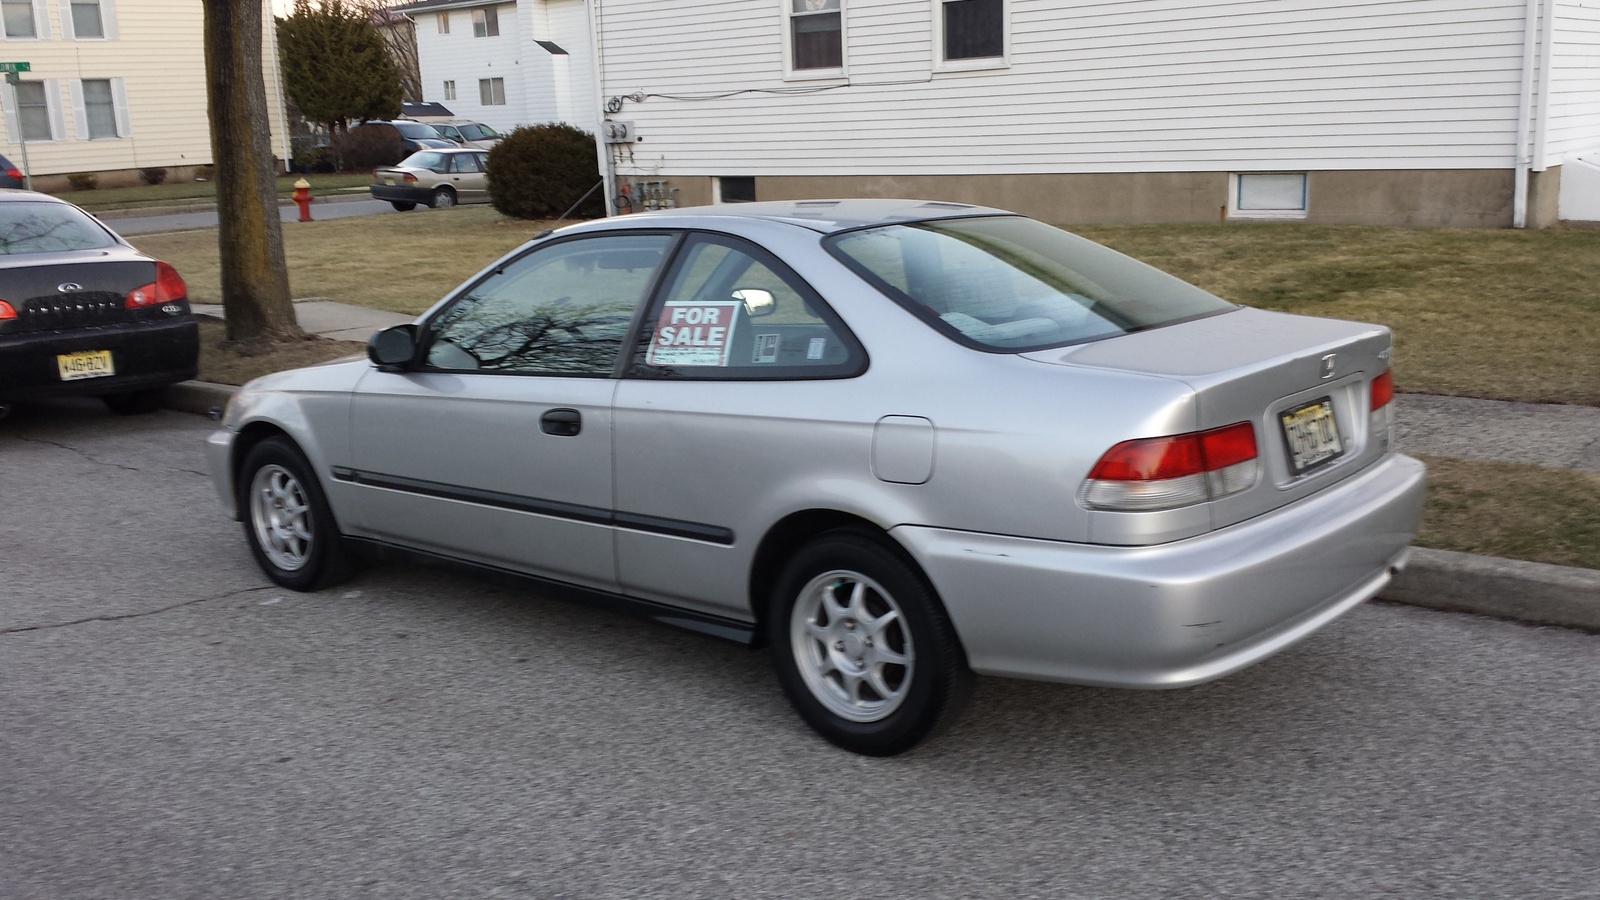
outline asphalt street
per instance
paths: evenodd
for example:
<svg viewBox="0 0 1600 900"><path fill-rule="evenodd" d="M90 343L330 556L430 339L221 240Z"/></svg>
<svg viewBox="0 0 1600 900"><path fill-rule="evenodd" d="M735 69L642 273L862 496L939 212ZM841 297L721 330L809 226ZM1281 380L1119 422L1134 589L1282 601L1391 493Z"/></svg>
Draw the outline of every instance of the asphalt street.
<svg viewBox="0 0 1600 900"><path fill-rule="evenodd" d="M214 210L141 216L105 217L106 224L121 235L217 227L219 214ZM334 219L396 212L387 201L365 199L317 203L312 206L313 220ZM280 219L286 223L298 220L298 206L280 206Z"/></svg>
<svg viewBox="0 0 1600 900"><path fill-rule="evenodd" d="M255 570L237 525L222 516L203 471L204 419L173 412L117 419L89 401L20 406L0 429L0 897L37 898L851 897L1252 898L1597 898L1600 877L1600 636L1386 604L1368 604L1282 656L1208 686L1173 692L1123 692L984 678L954 731L904 757L873 761L839 752L809 733L779 695L765 653L492 585L438 569L402 566L368 570L344 586L305 596L274 588Z"/></svg>

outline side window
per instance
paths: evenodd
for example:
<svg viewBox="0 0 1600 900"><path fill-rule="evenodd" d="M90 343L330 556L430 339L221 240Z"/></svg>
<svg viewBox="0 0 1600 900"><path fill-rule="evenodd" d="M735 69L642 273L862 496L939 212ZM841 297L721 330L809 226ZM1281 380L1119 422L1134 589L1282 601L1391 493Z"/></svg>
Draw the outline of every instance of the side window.
<svg viewBox="0 0 1600 900"><path fill-rule="evenodd" d="M865 369L866 356L850 333L814 291L769 254L747 243L730 237L702 234L691 237L668 275L666 288L645 319L633 372L640 376L724 379L775 379L852 377Z"/></svg>
<svg viewBox="0 0 1600 900"><path fill-rule="evenodd" d="M611 376L632 319L673 239L666 235L606 235L545 245L510 263L457 298L428 324L427 366L439 370L587 376Z"/></svg>
<svg viewBox="0 0 1600 900"><path fill-rule="evenodd" d="M452 171L456 173L475 173L480 171L476 154L467 154L457 153L452 155Z"/></svg>

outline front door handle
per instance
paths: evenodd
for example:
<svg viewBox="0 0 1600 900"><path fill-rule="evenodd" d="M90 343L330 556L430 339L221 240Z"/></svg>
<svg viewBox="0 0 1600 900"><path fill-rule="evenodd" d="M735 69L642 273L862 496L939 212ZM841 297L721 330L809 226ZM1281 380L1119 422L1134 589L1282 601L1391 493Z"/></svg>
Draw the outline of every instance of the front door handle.
<svg viewBox="0 0 1600 900"><path fill-rule="evenodd" d="M567 408L557 408L546 411L541 417L540 422L541 428L544 433L557 436L577 436L581 431L581 415L578 410Z"/></svg>

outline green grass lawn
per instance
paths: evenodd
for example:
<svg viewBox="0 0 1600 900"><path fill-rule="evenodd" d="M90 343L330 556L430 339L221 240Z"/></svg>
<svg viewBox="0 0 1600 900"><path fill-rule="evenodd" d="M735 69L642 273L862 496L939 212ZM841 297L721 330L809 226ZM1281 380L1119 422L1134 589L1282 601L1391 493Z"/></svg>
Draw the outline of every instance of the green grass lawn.
<svg viewBox="0 0 1600 900"><path fill-rule="evenodd" d="M1600 475L1514 463L1474 461L1424 455L1429 468L1427 498L1422 527L1416 541L1419 546L1596 569L1600 569Z"/></svg>
<svg viewBox="0 0 1600 900"><path fill-rule="evenodd" d="M57 193L60 197L92 212L115 209L131 209L211 202L215 201L215 182L180 182L170 181L162 184L115 188L101 188L87 191L67 190ZM371 181L370 174L337 174L300 176L292 174L275 179L278 197L288 198L296 180L304 176L311 185L313 196L341 193L343 188L366 187Z"/></svg>

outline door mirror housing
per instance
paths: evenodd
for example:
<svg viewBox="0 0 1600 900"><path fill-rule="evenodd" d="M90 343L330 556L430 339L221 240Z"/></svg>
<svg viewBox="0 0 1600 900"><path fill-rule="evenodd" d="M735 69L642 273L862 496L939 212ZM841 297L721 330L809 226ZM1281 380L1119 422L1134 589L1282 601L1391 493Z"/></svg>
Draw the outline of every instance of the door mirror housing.
<svg viewBox="0 0 1600 900"><path fill-rule="evenodd" d="M747 288L733 291L732 298L742 302L748 315L752 318L762 317L775 312L775 299L772 293L762 289Z"/></svg>
<svg viewBox="0 0 1600 900"><path fill-rule="evenodd" d="M367 355L370 361L382 371L401 371L409 367L416 355L418 340L418 329L415 324L409 323L391 327L374 333L369 340L367 346Z"/></svg>

